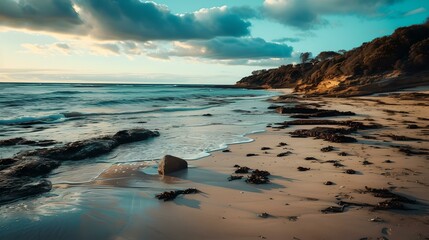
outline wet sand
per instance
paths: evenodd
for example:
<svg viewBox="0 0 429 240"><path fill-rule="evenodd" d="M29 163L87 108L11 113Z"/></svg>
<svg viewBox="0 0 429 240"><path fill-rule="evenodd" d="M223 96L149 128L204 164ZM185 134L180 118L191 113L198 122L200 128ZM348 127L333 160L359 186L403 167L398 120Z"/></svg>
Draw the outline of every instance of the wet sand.
<svg viewBox="0 0 429 240"><path fill-rule="evenodd" d="M164 177L153 175L128 176L127 178L142 178L155 184L161 189L170 190L194 187L203 192L198 194L181 195L173 201L167 202L160 201L157 207L148 209L144 214L150 221L150 225L143 221L138 229L129 229L126 235L132 238L143 236L149 239L314 239L377 239L383 237L389 239L427 239L429 235L429 205L428 178L429 174L428 155L407 155L391 145L407 146L424 151L429 148L428 107L427 99L402 100L388 96L381 97L359 97L351 99L313 98L299 101L303 103L321 104L323 109L332 109L356 112L356 116L323 118L339 120L354 120L368 124L375 123L383 125L380 129L361 130L351 135L357 139L357 143L332 143L320 139L306 138L292 138L288 133L298 129L311 128L316 126L293 126L283 129L268 128L265 133L250 135L255 141L251 143L234 145L229 147L230 152L215 152L210 156L200 160L190 162L191 168L172 177ZM321 210L331 206L340 206L336 203L341 200L355 203L376 204L386 200L361 191L367 186L373 188L388 188L393 192L417 201L417 204L405 204L408 210L375 210L371 207L353 206L345 207L342 213L323 214ZM257 185L244 182L248 173L240 180L230 181L226 179L235 171L234 164L271 172L270 183ZM105 179L115 178L106 173L93 183L99 185L113 184ZM407 141L391 140L389 134L412 137L421 140ZM334 146L334 151L323 153L320 149L327 146ZM335 160L345 166L336 168L330 160ZM346 169L354 169L357 174L345 174ZM289 155L279 158L277 154L290 151ZM297 171L298 167L311 168L307 171ZM410 124L418 125L417 129L406 128ZM269 213L265 219L258 215L262 213ZM346 152L348 156L339 156L339 152ZM277 145L281 142L287 143L286 147ZM313 157L318 160L305 160L306 157ZM334 185L323 185L327 181L331 181ZM370 162L369 166L362 164L365 160ZM250 152L258 156L247 157ZM270 150L260 150L268 146ZM115 186L122 184L118 180Z"/></svg>
<svg viewBox="0 0 429 240"><path fill-rule="evenodd" d="M334 143L312 138L292 138L289 133L297 129L309 129L317 126L290 126L286 128L267 128L267 132L250 135L254 142L229 146L230 152L214 152L211 156L195 161L189 161L190 169L168 176L156 175L156 161L116 165L111 167L94 180L83 184L53 184L56 191L66 188L82 188L82 194L76 198L84 209L48 217L41 221L33 221L24 228L8 227L5 238L25 239L37 233L40 239L52 237L67 239L276 239L429 239L429 180L428 154L406 154L393 146L410 146L414 151L429 152L428 103L427 98L419 99L414 96L406 100L387 96L377 97L358 97L350 99L317 98L297 99L288 99L291 103L275 103L281 105L302 103L323 105L319 108L356 112L355 116L322 118L336 120L353 120L369 124L374 123L381 124L383 128L360 130L349 135L357 139L357 143ZM366 186L373 188L386 188L399 195L418 201L412 204L405 203L407 210L374 210L372 206L347 205L341 213L321 213L330 206L341 208L338 202L343 201L360 204L375 205L386 200L364 192ZM270 172L270 183L257 185L244 182L248 174L242 174L242 180L227 181L228 177L234 173L236 164ZM156 194L164 191L185 189L196 188L200 190L198 194L180 195L172 201L163 202L155 198ZM409 141L394 140L387 135L406 136L418 139ZM333 146L334 150L330 152L321 152L322 147ZM357 174L345 174L346 169L354 169ZM281 157L276 156L287 151L292 152ZM306 171L298 171L298 167L310 168ZM339 152L346 152L347 156L340 156ZM325 185L325 181L331 181L333 185ZM345 165L335 168L334 163ZM304 160L311 156L316 160ZM414 123L418 128L408 127ZM288 144L280 147L279 142ZM364 160L371 163L364 166ZM246 156L251 153L257 156Z"/></svg>

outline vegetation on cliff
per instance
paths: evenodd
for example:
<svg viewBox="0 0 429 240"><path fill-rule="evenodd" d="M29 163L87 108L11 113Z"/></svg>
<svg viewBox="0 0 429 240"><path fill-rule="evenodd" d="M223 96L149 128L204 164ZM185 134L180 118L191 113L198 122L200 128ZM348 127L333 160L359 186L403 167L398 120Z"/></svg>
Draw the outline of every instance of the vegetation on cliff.
<svg viewBox="0 0 429 240"><path fill-rule="evenodd" d="M301 56L302 64L294 64L284 65L274 69L253 71L252 75L239 80L236 85L241 87L256 88L294 88L295 92L312 95L343 96L363 95L372 93L396 90L416 86L429 85L429 20L422 24L399 28L391 35L375 39L349 51L334 52L330 51L321 53L313 59L310 59L311 54L305 53Z"/></svg>

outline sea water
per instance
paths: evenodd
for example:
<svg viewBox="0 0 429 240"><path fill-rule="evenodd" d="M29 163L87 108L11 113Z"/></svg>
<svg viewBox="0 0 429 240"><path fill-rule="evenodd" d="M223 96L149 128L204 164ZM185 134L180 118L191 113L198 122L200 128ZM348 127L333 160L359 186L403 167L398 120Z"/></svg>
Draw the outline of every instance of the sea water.
<svg viewBox="0 0 429 240"><path fill-rule="evenodd" d="M278 94L270 91L195 85L152 85L74 84L25 84L3 83L0 87L0 140L21 137L31 140L54 140L61 144L106 135L111 135L121 130L139 128L159 131L160 136L152 139L120 146L110 153L96 158L73 162L65 162L49 176L54 186L53 190L41 197L31 198L0 207L1 214L0 229L4 237L21 238L25 239L36 233L42 238L74 238L72 224L81 224L80 213L96 210L103 214L109 211L110 202L114 199L129 212L137 201L140 209L156 203L141 198L141 192L124 188L115 188L105 191L85 185L112 165L156 160L167 154L173 155L190 160L196 160L209 155L214 151L224 149L230 144L242 143L253 141L246 134L264 131L268 123L284 121L284 118L266 109L271 104L266 100ZM11 157L18 152L36 148L29 146L0 147L0 158ZM61 184L76 184L76 187L60 188ZM68 221L69 229L55 221ZM107 218L99 221L105 221L114 226ZM130 217L126 211L122 217ZM139 195L138 202L134 194ZM148 193L146 197L154 197ZM107 205L102 205L105 200Z"/></svg>

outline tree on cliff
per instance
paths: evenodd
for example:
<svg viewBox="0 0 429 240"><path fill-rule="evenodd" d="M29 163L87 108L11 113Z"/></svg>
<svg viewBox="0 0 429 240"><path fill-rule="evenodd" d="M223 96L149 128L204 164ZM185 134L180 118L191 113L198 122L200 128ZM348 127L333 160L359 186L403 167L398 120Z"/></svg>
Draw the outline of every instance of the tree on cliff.
<svg viewBox="0 0 429 240"><path fill-rule="evenodd" d="M310 60L311 56L311 52L304 52L300 54L300 57L301 63L305 63Z"/></svg>

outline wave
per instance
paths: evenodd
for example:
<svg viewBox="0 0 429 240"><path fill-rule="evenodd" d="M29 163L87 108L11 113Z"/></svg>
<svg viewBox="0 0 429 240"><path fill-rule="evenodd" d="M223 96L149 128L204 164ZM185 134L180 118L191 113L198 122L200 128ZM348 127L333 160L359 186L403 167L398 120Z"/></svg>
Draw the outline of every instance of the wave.
<svg viewBox="0 0 429 240"><path fill-rule="evenodd" d="M65 120L66 116L62 114L53 114L51 115L35 117L30 116L14 118L15 119L0 119L0 125L21 125L42 124L59 122Z"/></svg>

